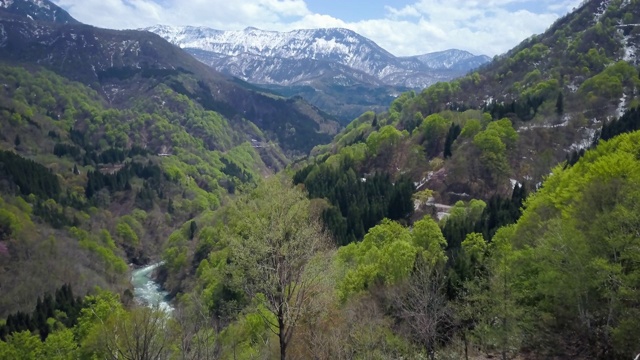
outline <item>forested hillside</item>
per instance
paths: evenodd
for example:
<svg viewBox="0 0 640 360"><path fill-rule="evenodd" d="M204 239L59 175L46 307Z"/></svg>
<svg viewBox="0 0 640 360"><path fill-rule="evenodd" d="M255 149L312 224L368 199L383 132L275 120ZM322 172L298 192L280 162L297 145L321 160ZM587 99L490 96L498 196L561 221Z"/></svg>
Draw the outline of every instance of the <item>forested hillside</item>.
<svg viewBox="0 0 640 360"><path fill-rule="evenodd" d="M429 216L417 221L409 228L387 219L368 230L363 240L338 248L320 225L322 204L307 200L304 193L276 176L236 199L227 207L200 215L196 221L204 225L192 233L188 226L172 235L165 256L168 271L193 284L180 298L180 309L169 318L158 310L139 308L125 310L116 296L105 293L72 302L50 320L55 326L41 330L38 320L50 305L38 305L32 314L13 314L3 333L7 342L0 343L0 355L25 354L48 356L55 349L70 357L147 350L165 358L179 354L193 358L271 358L280 355L285 358L472 358L483 354L508 359L524 354L529 358L570 358L631 359L637 352L639 282L637 184L640 179L640 132L633 132L602 143L570 167L557 166L538 192L526 199L523 214L515 224L502 227L491 237L472 231L455 247ZM458 204L444 223L477 221L489 207L480 200ZM35 335L10 330L33 329ZM14 319L22 319L26 327L20 327ZM129 341L147 337L147 343ZM65 322L64 312L75 320ZM58 290L56 298L66 296Z"/></svg>
<svg viewBox="0 0 640 360"><path fill-rule="evenodd" d="M409 92L397 98L386 113L365 114L352 123L335 138L331 145L318 147L311 152L321 163L325 154L357 153L363 165L360 173L389 172L395 177L408 174L415 183L423 183L436 192L436 198L447 203L478 197L488 200L493 194L508 195L515 180L533 190L554 165L591 146L598 138L603 126L639 105L638 98L640 83L636 50L640 45L640 7L637 1L586 1L574 12L559 20L544 34L531 37L515 48L472 74L450 82L436 84L419 93Z"/></svg>
<svg viewBox="0 0 640 360"><path fill-rule="evenodd" d="M0 287L4 295L0 299L0 317L17 310L30 310L37 297L66 283L83 295L97 286L121 293L128 287L128 264L143 265L158 257L169 234L204 210L219 208L237 188L283 168L291 157L299 156L316 144L328 141L338 125L304 100L277 97L235 82L213 71L157 36L143 32L99 29L79 23L63 10L48 1L15 0L0 6L0 127L2 222Z"/></svg>
<svg viewBox="0 0 640 360"><path fill-rule="evenodd" d="M638 0L587 1L540 36L533 37L477 72L460 79L399 96L385 113L366 112L349 124L330 144L315 146L309 157L289 162L272 136L251 118L229 117L202 90L197 73L179 69L115 68L102 72L96 88L72 81L38 66L0 65L0 359L274 359L635 359L640 352L640 208L640 150L639 69L635 54L640 26ZM173 311L138 305L128 280L130 267L162 260L157 277L170 293ZM282 101L305 106L300 98ZM297 132L284 125L290 138Z"/></svg>
<svg viewBox="0 0 640 360"><path fill-rule="evenodd" d="M255 134L251 129L242 128L248 120L260 129L264 138L256 139L262 142L275 141L291 157L296 157L307 153L314 145L329 142L338 129L338 124L329 116L299 98L283 98L244 83L237 82L215 71L196 60L185 52L156 35L143 31L102 29L82 24L60 24L31 20L32 12L17 15L0 8L0 49L0 60L18 66L33 66L44 67L68 79L80 82L92 88L112 106L125 109L136 105L141 100L153 98L156 87L161 84L187 97L207 110L214 111L226 118L231 126L247 134L247 141ZM16 0L14 4L33 2L30 0ZM37 3L34 7L39 8L43 3Z"/></svg>
<svg viewBox="0 0 640 360"><path fill-rule="evenodd" d="M153 97L125 111L108 107L96 92L78 83L73 83L45 70L28 71L20 68L0 66L0 99L1 135L0 170L2 205L2 226L3 270L0 283L3 314L35 303L35 295L47 290L52 291L67 281L82 293L97 285L123 289L126 285L127 262L143 264L159 253L167 235L179 225L204 210L218 207L237 186L260 178L268 169L260 155L243 134L232 128L222 116L204 109L184 96L162 86L155 88ZM275 151L269 156L277 166L287 160ZM261 132L253 126L258 137Z"/></svg>

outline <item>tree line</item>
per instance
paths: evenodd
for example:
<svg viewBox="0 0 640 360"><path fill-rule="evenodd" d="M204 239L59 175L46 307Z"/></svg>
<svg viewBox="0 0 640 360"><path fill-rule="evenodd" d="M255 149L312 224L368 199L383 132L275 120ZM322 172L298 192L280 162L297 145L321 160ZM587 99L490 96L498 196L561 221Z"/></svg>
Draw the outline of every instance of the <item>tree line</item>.
<svg viewBox="0 0 640 360"><path fill-rule="evenodd" d="M7 337L17 332L26 331L37 333L42 341L45 341L49 334L54 330L47 319L54 318L61 322L66 327L71 328L77 324L77 320L83 305L83 301L81 297L74 297L71 285L65 284L56 290L54 294L47 293L42 297L38 297L36 305L34 310L31 314L23 312L17 312L8 316L4 324L0 325L0 339L6 341Z"/></svg>
<svg viewBox="0 0 640 360"><path fill-rule="evenodd" d="M414 211L412 196L414 189L412 181L406 177L402 177L395 182L391 182L391 177L387 174L377 173L370 176L357 175L353 160L344 156L336 167L325 163L310 165L298 171L294 176L293 180L295 184L304 184L310 198L326 198L331 206L323 211L322 217L325 225L331 232L339 245L345 245L363 238L367 231L385 218L396 220L408 219Z"/></svg>
<svg viewBox="0 0 640 360"><path fill-rule="evenodd" d="M57 176L44 166L32 160L24 158L12 152L8 151L0 150L0 176L16 186L21 194L25 196L31 194L47 199L47 198L56 199L59 197L61 190L60 184Z"/></svg>

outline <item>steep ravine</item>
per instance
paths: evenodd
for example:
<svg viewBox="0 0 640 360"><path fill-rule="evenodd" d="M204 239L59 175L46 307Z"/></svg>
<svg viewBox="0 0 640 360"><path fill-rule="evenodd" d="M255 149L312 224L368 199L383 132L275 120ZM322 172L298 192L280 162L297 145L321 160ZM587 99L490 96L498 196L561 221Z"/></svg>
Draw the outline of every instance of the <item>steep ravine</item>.
<svg viewBox="0 0 640 360"><path fill-rule="evenodd" d="M131 283L134 288L134 298L137 303L153 307L157 307L170 313L173 309L172 305L167 300L168 292L163 289L160 284L155 281L152 276L155 270L163 263L159 262L136 269L132 272Z"/></svg>

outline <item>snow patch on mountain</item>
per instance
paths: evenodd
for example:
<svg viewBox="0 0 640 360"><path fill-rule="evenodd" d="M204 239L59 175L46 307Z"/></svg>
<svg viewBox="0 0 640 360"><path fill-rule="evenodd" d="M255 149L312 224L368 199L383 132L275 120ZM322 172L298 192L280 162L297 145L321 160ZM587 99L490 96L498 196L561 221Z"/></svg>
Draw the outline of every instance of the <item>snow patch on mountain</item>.
<svg viewBox="0 0 640 360"><path fill-rule="evenodd" d="M3 24L0 24L0 47L5 47L8 41L8 36Z"/></svg>
<svg viewBox="0 0 640 360"><path fill-rule="evenodd" d="M616 112L617 117L619 118L623 116L627 109L627 95L625 94L623 94L619 101L619 104L617 109Z"/></svg>
<svg viewBox="0 0 640 360"><path fill-rule="evenodd" d="M41 8L44 8L50 10L51 8L50 3L43 0L32 0L34 4Z"/></svg>
<svg viewBox="0 0 640 360"><path fill-rule="evenodd" d="M14 15L23 17L34 22L40 21L53 22L67 24L78 24L79 22L72 17L63 9L48 0L0 0L0 8L4 8L8 12Z"/></svg>
<svg viewBox="0 0 640 360"><path fill-rule="evenodd" d="M597 22L598 22L603 15L604 15L608 8L611 2L611 0L603 0L600 4L597 10L594 15L594 21Z"/></svg>
<svg viewBox="0 0 640 360"><path fill-rule="evenodd" d="M445 81L464 74L490 59L486 57L477 57L461 50L449 50L432 57L428 54L418 57L396 57L370 40L348 29L334 28L295 30L287 32L267 31L254 28L247 28L243 30L225 31L201 27L180 27L160 25L144 29L157 34L189 52L201 61L219 70L253 83L283 85L308 84L323 76L335 79L336 83L352 85L358 82L374 85L386 85L424 88L438 81Z"/></svg>
<svg viewBox="0 0 640 360"><path fill-rule="evenodd" d="M637 50L636 48L631 41L632 36L627 36L623 38L624 51L623 60L629 62L634 63L636 60L636 56Z"/></svg>
<svg viewBox="0 0 640 360"><path fill-rule="evenodd" d="M467 63L471 63L471 67L476 67L490 61L490 57L482 55L477 56L466 51L454 49L415 56L413 58L433 69L450 69L461 66L467 66Z"/></svg>
<svg viewBox="0 0 640 360"><path fill-rule="evenodd" d="M22 0L25 2L33 4L40 8L43 8L49 10L51 9L51 4L43 0ZM0 7L3 8L8 8L14 4L16 0L0 0Z"/></svg>
<svg viewBox="0 0 640 360"><path fill-rule="evenodd" d="M598 133L596 129L584 127L579 130L582 134L582 138L577 143L571 144L567 151L568 152L576 151L585 150L589 149L593 144L597 137Z"/></svg>

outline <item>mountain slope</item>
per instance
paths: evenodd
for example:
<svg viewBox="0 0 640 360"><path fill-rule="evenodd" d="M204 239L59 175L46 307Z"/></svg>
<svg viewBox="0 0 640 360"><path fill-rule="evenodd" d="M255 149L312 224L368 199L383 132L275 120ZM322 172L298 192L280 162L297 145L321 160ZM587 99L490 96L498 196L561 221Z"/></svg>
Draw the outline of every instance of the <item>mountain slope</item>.
<svg viewBox="0 0 640 360"><path fill-rule="evenodd" d="M314 145L329 140L339 126L329 117L299 98L284 98L218 73L156 35L147 32L106 30L80 24L36 20L37 4L54 9L50 2L33 0L25 13L0 11L0 293L0 318L11 312L32 308L45 291L53 292L64 283L70 283L77 294L84 294L98 287L121 293L123 301L130 301L128 264L141 265L158 258L169 236L176 231L195 231L198 225L193 220L198 214L217 209L237 191L283 168L290 160L284 155L301 155ZM56 20L65 18L64 14L56 13Z"/></svg>
<svg viewBox="0 0 640 360"><path fill-rule="evenodd" d="M155 33L186 50L199 60L220 71L249 82L272 88L287 94L301 95L346 123L368 110L382 111L399 92L412 88L423 88L438 81L448 80L464 74L488 60L486 57L474 57L470 54L458 51L442 52L439 61L447 64L422 62L419 57L397 58L370 40L350 30L337 28L298 30L287 32L266 31L250 28L239 31L223 31L200 27L176 27L160 25L144 29ZM307 91L302 87L311 87L314 91ZM380 97L381 91L385 96Z"/></svg>
<svg viewBox="0 0 640 360"><path fill-rule="evenodd" d="M464 72L477 68L487 63L492 59L485 55L474 55L465 51L454 49L450 49L448 50L409 57L405 59L415 59L426 65L428 68L436 70L448 70Z"/></svg>
<svg viewBox="0 0 640 360"><path fill-rule="evenodd" d="M125 103L138 96L144 95L140 91L142 84L157 81L174 83L173 87L188 96L193 96L210 110L218 111L229 118L245 118L253 122L288 151L294 153L306 152L315 144L328 142L337 129L337 124L313 107L300 101L292 101L270 95L266 96L259 90L250 89L214 71L156 35L147 32L106 30L80 24L66 25L32 21L28 19L15 17L1 17L0 22L3 30L0 45L2 49L0 59L17 63L30 63L45 66L68 78L80 81L103 93L114 104ZM191 77L197 84L193 86L184 83L185 77ZM171 78L180 74L182 79Z"/></svg>
<svg viewBox="0 0 640 360"><path fill-rule="evenodd" d="M304 66L296 71L292 70L286 74L278 74L286 64L276 63L283 59L300 61L329 63L346 67L342 72L357 71L368 75L374 79L360 79L361 82L378 81L388 85L422 88L432 83L440 77L434 70L457 70L459 75L473 68L462 61L467 60L462 54L473 57L473 55L459 51L447 51L436 54L444 61L457 66L439 67L436 63L422 62L420 57L412 57L398 58L380 47L372 41L350 30L339 28L332 28L297 30L287 32L265 31L253 28L249 28L239 31L224 31L200 27L175 27L159 25L145 29L159 35L184 49L201 50L197 54L207 63L219 70L224 71L254 83L284 85L309 83L310 79L305 75ZM244 57L246 65L229 69L229 64L238 63L237 57ZM483 63L489 61L484 57L475 57L474 63ZM251 56L251 62L245 59Z"/></svg>
<svg viewBox="0 0 640 360"><path fill-rule="evenodd" d="M47 0L40 0L36 1L26 0L0 0L0 13L5 13L27 18L34 21L53 22L63 24L80 24L77 20L70 16L66 11Z"/></svg>
<svg viewBox="0 0 640 360"><path fill-rule="evenodd" d="M417 184L436 190L437 199L447 203L472 197L487 199L496 194L507 196L516 182L524 183L534 189L556 164L568 158L575 158L598 139L603 125L640 105L640 83L637 53L640 43L640 1L585 1L576 11L559 20L544 34L531 37L506 54L498 57L474 73L453 81L434 85L417 94L410 91L397 98L386 113L361 117L339 134L331 145L318 147L311 155L324 154L359 153L366 144L367 156L360 160L359 170L366 174L380 171L410 175ZM378 141L390 142L382 155Z"/></svg>

